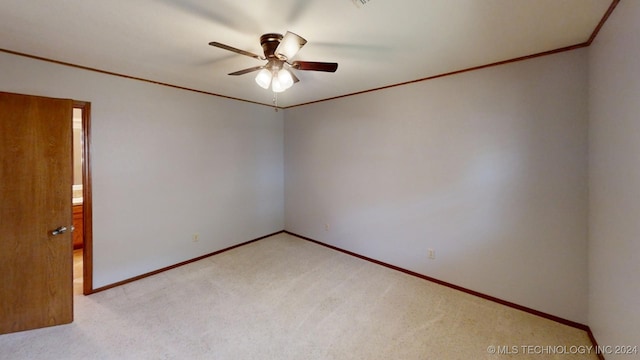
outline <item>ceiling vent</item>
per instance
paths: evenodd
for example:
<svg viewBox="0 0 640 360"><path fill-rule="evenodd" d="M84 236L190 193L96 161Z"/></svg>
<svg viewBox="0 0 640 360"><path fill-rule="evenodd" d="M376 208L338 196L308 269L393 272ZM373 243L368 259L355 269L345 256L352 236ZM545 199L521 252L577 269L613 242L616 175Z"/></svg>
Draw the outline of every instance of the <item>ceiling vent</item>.
<svg viewBox="0 0 640 360"><path fill-rule="evenodd" d="M360 8L368 4L371 0L352 0L352 2L356 7Z"/></svg>

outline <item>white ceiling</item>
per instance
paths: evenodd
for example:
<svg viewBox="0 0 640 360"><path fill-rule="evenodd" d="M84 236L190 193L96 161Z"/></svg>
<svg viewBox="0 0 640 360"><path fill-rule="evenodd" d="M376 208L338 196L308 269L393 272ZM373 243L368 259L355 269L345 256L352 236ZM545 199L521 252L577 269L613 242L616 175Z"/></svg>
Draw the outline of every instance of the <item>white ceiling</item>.
<svg viewBox="0 0 640 360"><path fill-rule="evenodd" d="M272 104L273 93L257 86L254 81L255 73L239 76L227 76L230 72L259 65L264 62L209 46L209 42L216 41L262 55L259 38L262 33L294 31L309 41L293 60L339 62L337 73L297 71L300 82L278 96L278 105L284 107L368 90L587 42L613 0L371 0L365 5L355 6L363 0L79 0L1 0L0 5L0 49L17 52L115 73L266 104Z"/></svg>

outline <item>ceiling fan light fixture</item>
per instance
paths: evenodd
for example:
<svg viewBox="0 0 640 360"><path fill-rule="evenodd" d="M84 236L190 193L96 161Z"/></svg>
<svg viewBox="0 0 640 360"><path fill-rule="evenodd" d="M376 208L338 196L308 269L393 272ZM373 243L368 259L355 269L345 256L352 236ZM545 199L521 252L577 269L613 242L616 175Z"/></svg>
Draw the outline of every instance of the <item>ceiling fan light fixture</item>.
<svg viewBox="0 0 640 360"><path fill-rule="evenodd" d="M287 32L280 42L274 53L275 56L282 60L287 60L293 58L298 51L306 44L307 40L296 34L292 32L287 31Z"/></svg>
<svg viewBox="0 0 640 360"><path fill-rule="evenodd" d="M278 33L271 33L263 34L260 38L260 43L263 48L264 56L259 56L250 52L217 42L210 42L209 45L222 49L257 59L263 60L267 60L267 63L261 66L256 66L227 74L237 76L259 71L254 81L264 89L270 89L276 93L285 91L300 80L291 69L306 71L336 72L338 65L337 63L306 61L290 61L307 42L304 38L294 33L288 31L284 36Z"/></svg>
<svg viewBox="0 0 640 360"><path fill-rule="evenodd" d="M278 72L277 77L281 85L286 89L290 88L294 83L293 77L289 71L285 69L282 69Z"/></svg>
<svg viewBox="0 0 640 360"><path fill-rule="evenodd" d="M272 86L272 91L276 93L280 93L286 90L286 89L277 76L273 78L271 86Z"/></svg>
<svg viewBox="0 0 640 360"><path fill-rule="evenodd" d="M272 76L273 78L271 71L265 68L260 71L257 75L255 79L256 83L261 87L265 89L268 89L272 82Z"/></svg>

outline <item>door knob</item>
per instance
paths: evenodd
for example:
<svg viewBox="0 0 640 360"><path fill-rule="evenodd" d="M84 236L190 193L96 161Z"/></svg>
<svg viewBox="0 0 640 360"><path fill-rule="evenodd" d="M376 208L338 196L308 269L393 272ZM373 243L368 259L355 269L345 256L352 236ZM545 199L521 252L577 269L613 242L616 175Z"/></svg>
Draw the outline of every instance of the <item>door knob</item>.
<svg viewBox="0 0 640 360"><path fill-rule="evenodd" d="M54 230L53 230L51 234L54 236L62 234L66 232L68 227L62 226L58 228Z"/></svg>

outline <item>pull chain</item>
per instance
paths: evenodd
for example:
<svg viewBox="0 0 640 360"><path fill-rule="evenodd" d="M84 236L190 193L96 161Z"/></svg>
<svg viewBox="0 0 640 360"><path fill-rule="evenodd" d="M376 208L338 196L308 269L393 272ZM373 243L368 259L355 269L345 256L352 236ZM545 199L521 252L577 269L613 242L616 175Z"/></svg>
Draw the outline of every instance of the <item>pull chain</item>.
<svg viewBox="0 0 640 360"><path fill-rule="evenodd" d="M273 101L275 112L278 112L277 97L277 93L275 92L273 92Z"/></svg>

